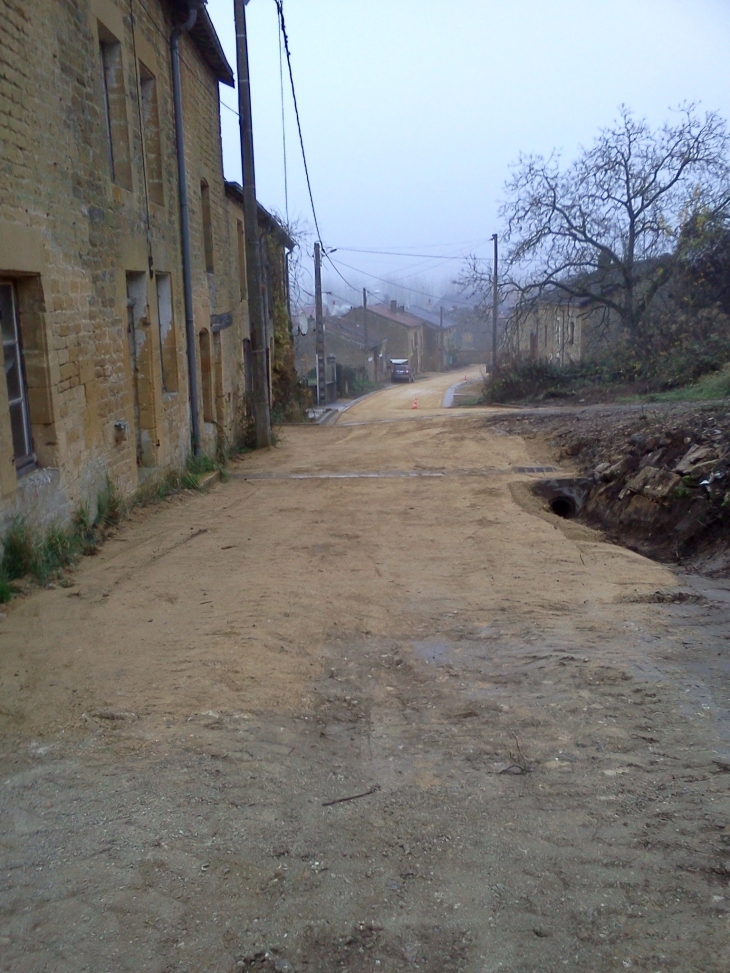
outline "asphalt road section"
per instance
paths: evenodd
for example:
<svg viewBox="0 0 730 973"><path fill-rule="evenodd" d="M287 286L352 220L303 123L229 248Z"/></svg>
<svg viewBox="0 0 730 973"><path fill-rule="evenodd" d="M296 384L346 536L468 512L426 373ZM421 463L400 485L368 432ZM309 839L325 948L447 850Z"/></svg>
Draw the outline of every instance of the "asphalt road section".
<svg viewBox="0 0 730 973"><path fill-rule="evenodd" d="M453 373L386 390L350 408L332 427L285 427L276 449L251 454L233 467L231 482L136 515L62 586L17 599L0 622L0 964L3 973L162 971L517 973L657 971L724 973L730 968L730 690L728 594L721 584L680 576L545 510L529 489L546 457L529 453L522 439L487 426L481 411L440 408Z"/></svg>

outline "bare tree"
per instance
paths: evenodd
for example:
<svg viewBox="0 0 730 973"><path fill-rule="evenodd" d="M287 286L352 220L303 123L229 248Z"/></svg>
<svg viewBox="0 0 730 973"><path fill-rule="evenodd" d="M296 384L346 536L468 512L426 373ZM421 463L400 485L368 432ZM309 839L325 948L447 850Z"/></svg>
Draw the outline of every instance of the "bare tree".
<svg viewBox="0 0 730 973"><path fill-rule="evenodd" d="M725 218L730 208L730 141L724 120L714 111L700 116L692 104L680 109L678 123L653 130L624 106L614 127L602 130L591 148L584 150L573 162L561 168L559 155L521 157L506 187L507 200L499 211L507 226L506 279L528 300L550 287L615 315L628 337L635 337L658 291L671 280L682 258L683 229L701 213L703 226L710 228ZM489 291L488 272L472 257L461 279L479 293Z"/></svg>

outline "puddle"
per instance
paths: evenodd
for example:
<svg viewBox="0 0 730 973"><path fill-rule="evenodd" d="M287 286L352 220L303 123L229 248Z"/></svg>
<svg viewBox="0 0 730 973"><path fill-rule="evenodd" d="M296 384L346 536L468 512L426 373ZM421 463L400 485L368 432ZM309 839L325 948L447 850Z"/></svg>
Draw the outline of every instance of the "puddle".
<svg viewBox="0 0 730 973"><path fill-rule="evenodd" d="M430 638L425 640L414 643L414 654L425 661L433 664L442 665L449 664L455 661L460 661L459 657L461 654L452 643L444 640L434 638Z"/></svg>

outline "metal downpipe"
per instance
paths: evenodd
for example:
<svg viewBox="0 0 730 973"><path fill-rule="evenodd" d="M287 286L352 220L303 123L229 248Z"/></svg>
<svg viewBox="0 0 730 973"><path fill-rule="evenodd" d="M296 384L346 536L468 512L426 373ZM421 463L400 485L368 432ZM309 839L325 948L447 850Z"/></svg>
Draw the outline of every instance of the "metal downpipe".
<svg viewBox="0 0 730 973"><path fill-rule="evenodd" d="M199 457L201 450L197 365L190 248L189 215L185 153L179 46L179 37L193 28L199 12L206 0L189 0L189 11L187 21L173 30L170 39L177 161L180 204L180 224L185 317L186 350L187 354L189 398L191 415L191 443L193 455Z"/></svg>

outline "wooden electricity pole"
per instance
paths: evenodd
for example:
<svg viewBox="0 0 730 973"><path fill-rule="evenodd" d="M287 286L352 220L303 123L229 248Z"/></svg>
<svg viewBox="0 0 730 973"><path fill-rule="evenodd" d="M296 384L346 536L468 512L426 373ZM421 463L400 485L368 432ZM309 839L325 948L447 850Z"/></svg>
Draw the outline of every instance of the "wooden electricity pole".
<svg viewBox="0 0 730 973"><path fill-rule="evenodd" d="M363 287L362 296L363 294L363 329L365 356L366 378L370 379L369 370L369 352L367 307L367 291L365 287ZM377 380L375 375L373 380Z"/></svg>
<svg viewBox="0 0 730 973"><path fill-rule="evenodd" d="M320 243L316 242L314 246L315 278L315 327L317 371L317 405L326 405L326 387L324 326L322 304L321 273L321 256Z"/></svg>
<svg viewBox="0 0 730 973"><path fill-rule="evenodd" d="M446 345L444 333L443 314L443 305L440 305L440 315L439 345L441 352L441 367L445 369L447 365L446 356Z"/></svg>
<svg viewBox="0 0 730 973"><path fill-rule="evenodd" d="M493 381L498 372L497 353L498 306L498 235L493 233L492 238L494 246L493 271L493 295L492 318L492 369Z"/></svg>
<svg viewBox="0 0 730 973"><path fill-rule="evenodd" d="M234 9L236 36L239 111L242 171L247 290L253 361L253 395L256 444L259 448L271 446L271 433L267 347L258 234L258 216L256 195L249 70L245 6L246 0L234 0Z"/></svg>

